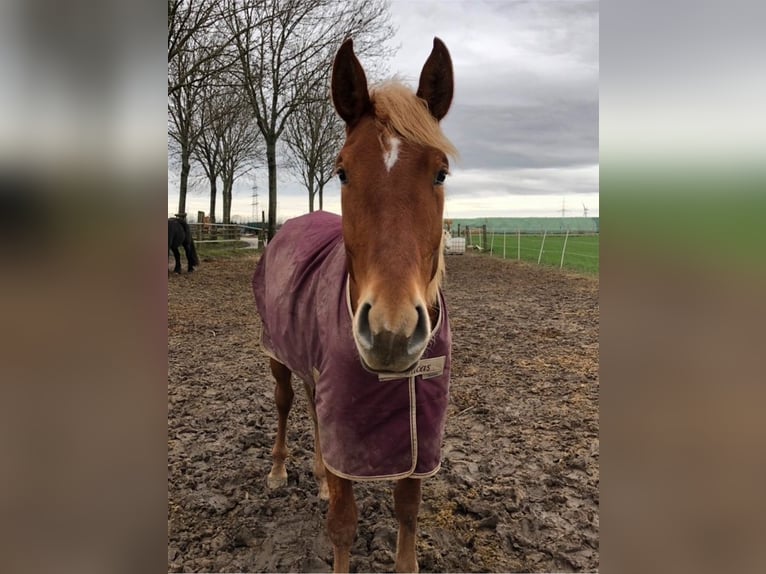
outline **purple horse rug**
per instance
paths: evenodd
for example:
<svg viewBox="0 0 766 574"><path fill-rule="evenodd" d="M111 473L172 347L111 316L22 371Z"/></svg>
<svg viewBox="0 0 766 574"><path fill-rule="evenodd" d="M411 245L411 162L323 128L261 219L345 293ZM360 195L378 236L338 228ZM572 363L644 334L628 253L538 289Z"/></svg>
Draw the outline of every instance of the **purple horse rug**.
<svg viewBox="0 0 766 574"><path fill-rule="evenodd" d="M340 217L326 212L315 212L287 221L269 244L257 266L253 278L253 290L258 311L262 320L262 346L267 354L286 366L314 390L321 449L325 464L335 475L355 480L375 479L424 478L435 474L441 466L441 447L445 424L449 387L451 336L444 296L439 293L439 315L424 356L409 373L385 375L370 372L363 367L354 343L346 261Z"/></svg>

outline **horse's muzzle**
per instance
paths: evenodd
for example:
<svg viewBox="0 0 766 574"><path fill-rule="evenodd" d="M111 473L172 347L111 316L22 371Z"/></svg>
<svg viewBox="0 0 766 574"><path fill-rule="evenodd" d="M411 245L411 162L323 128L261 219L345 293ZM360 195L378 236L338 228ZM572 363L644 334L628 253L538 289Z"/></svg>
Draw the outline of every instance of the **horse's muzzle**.
<svg viewBox="0 0 766 574"><path fill-rule="evenodd" d="M376 329L371 325L370 318L372 307L371 303L364 303L359 309L356 319L356 328L354 334L357 345L362 361L368 369L378 372L406 372L416 365L425 350L429 339L430 327L430 321L428 315L422 305L415 306L415 311L417 318L414 329L403 327L397 331L381 328Z"/></svg>

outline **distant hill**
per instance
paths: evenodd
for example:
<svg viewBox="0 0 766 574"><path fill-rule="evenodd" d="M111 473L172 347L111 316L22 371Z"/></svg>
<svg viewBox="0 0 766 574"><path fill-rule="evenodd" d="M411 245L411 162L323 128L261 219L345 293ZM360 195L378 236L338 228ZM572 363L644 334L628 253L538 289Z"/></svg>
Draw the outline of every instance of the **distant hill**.
<svg viewBox="0 0 766 574"><path fill-rule="evenodd" d="M511 218L488 218L458 218L452 219L452 234L457 233L459 224L461 232L467 226L477 228L486 225L488 231L502 232L541 233L545 231L554 232L599 233L599 217L545 217Z"/></svg>

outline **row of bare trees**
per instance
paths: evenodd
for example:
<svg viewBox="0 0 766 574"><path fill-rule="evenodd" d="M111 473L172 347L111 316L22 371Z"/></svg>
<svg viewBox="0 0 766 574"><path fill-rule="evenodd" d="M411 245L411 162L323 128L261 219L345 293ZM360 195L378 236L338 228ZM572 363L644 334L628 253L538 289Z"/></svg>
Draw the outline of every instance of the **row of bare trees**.
<svg viewBox="0 0 766 574"><path fill-rule="evenodd" d="M234 181L266 163L269 187L268 238L274 235L277 213L277 169L286 165L307 190L310 211L314 210L316 197L321 210L323 188L333 175L333 164L343 139L343 128L330 103L328 94L332 57L344 38L354 37L355 51L369 62L383 62L390 51L386 43L393 35L386 0L168 0L168 127L170 151L180 167L179 212L186 212L186 196L193 164L210 185L210 216L215 217L219 179L223 204L223 222L229 222Z"/></svg>

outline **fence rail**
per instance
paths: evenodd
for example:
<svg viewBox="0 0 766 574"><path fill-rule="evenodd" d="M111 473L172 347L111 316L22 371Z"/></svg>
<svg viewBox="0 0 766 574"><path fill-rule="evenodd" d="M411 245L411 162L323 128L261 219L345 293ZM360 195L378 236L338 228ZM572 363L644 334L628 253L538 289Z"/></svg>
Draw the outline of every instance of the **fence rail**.
<svg viewBox="0 0 766 574"><path fill-rule="evenodd" d="M466 249L476 249L504 259L514 259L535 262L540 265L549 265L587 273L599 273L599 234L595 232L553 231L492 231L483 226L474 228L464 227L459 235L466 239ZM242 235L256 235L262 232L261 228L240 224L204 223L189 223L195 241L201 243L226 242L235 242L241 240Z"/></svg>
<svg viewBox="0 0 766 574"><path fill-rule="evenodd" d="M506 259L526 260L541 265L549 265L589 273L599 273L599 234L592 232L576 232L567 230L556 232L542 230L536 233L531 231L493 231L484 226L479 228L464 228L461 234L466 240L466 248L477 250Z"/></svg>
<svg viewBox="0 0 766 574"><path fill-rule="evenodd" d="M259 234L259 228L241 224L205 223L189 223L194 240L199 243L211 242L240 241L242 234L249 235Z"/></svg>

